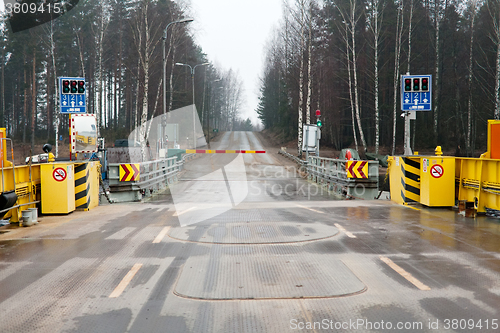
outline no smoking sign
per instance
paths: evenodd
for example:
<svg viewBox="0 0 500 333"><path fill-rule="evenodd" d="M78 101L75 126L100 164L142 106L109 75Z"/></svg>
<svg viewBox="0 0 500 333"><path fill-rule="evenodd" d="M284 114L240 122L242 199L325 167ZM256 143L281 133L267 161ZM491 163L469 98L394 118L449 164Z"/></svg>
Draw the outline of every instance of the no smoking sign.
<svg viewBox="0 0 500 333"><path fill-rule="evenodd" d="M437 164L432 166L430 172L432 176L433 177L437 179L442 177L444 173L444 169L442 165Z"/></svg>
<svg viewBox="0 0 500 333"><path fill-rule="evenodd" d="M64 181L66 178L67 174L65 169L58 167L60 168L56 168L53 172L53 176L54 180L58 181L59 182Z"/></svg>

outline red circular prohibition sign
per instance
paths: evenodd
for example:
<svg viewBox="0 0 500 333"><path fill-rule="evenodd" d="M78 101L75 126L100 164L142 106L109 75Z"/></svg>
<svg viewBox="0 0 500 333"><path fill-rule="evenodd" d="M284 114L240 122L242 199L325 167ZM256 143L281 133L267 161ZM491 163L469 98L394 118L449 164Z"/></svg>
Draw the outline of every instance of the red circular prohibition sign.
<svg viewBox="0 0 500 333"><path fill-rule="evenodd" d="M432 166L430 172L432 176L432 177L436 178L440 178L442 177L444 173L444 169L442 165L437 164Z"/></svg>
<svg viewBox="0 0 500 333"><path fill-rule="evenodd" d="M67 174L65 169L58 167L60 168L56 168L53 172L53 176L54 180L58 181L59 182L64 181L66 178Z"/></svg>

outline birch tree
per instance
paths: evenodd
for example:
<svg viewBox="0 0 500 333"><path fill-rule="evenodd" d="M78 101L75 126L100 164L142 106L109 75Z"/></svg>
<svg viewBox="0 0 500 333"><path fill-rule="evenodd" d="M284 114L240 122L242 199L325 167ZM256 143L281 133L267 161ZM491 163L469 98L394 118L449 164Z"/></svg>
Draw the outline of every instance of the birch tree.
<svg viewBox="0 0 500 333"><path fill-rule="evenodd" d="M139 128L139 139L144 161L148 160L147 152L146 148L148 139L147 134L147 129L146 125L148 120L149 104L149 92L150 68L152 64L154 51L162 38L159 38L161 31L160 26L156 24L152 24L150 17L150 10L151 0L143 0L141 4L140 4L136 26L134 30L134 35L138 49L138 57L140 65L138 69L139 73L142 73L142 83L143 89L141 106L142 110L138 126ZM157 101L159 98L159 90L157 94ZM162 86L158 85L158 90Z"/></svg>
<svg viewBox="0 0 500 333"><path fill-rule="evenodd" d="M300 42L300 46L298 50L299 62L299 89L298 112L298 155L302 157L302 143L303 139L302 135L303 117L303 106L304 100L303 96L304 84L304 59L305 37L305 32L306 6L306 0L296 0L297 8L300 16L295 18L300 27L300 32L299 36Z"/></svg>
<svg viewBox="0 0 500 333"><path fill-rule="evenodd" d="M369 27L372 32L373 36L374 65L374 102L375 124L375 153L378 154L380 142L380 122L379 99L379 47L381 36L381 27L383 19L383 11L386 3L381 3L381 0L372 0L369 4Z"/></svg>
<svg viewBox="0 0 500 333"><path fill-rule="evenodd" d="M312 63L311 64L312 58L312 26L313 22L312 18L313 12L312 14L313 5L311 0L309 2L309 14L307 19L308 31L308 61L307 68L308 72L307 76L308 80L307 85L307 91L306 114L306 124L310 124L311 108L312 83L311 71Z"/></svg>
<svg viewBox="0 0 500 333"><path fill-rule="evenodd" d="M496 47L496 56L495 85L494 95L495 97L495 102L494 119L500 119L500 5L499 1L488 1L488 8L491 16L493 20L493 30L491 38L494 43Z"/></svg>
<svg viewBox="0 0 500 333"><path fill-rule="evenodd" d="M471 146L472 122L472 93L473 71L473 56L474 38L475 20L477 15L478 7L478 0L471 0L469 9L471 17L470 18L470 28L469 26L470 34L469 56L468 77L468 93L467 120L467 124L466 147L468 156L472 156Z"/></svg>
<svg viewBox="0 0 500 333"><path fill-rule="evenodd" d="M402 40L403 28L404 24L403 7L403 0L399 0L398 3L397 15L396 38L395 47L394 68L393 91L393 132L392 139L393 137L392 148L392 155L395 155L396 134L397 114L397 99L399 87L400 69L400 57Z"/></svg>
<svg viewBox="0 0 500 333"><path fill-rule="evenodd" d="M6 40L4 34L4 28L0 23L0 43L1 49L0 64L1 68L0 77L0 88L1 102L2 100L1 107L1 126L5 126L6 113L5 90L5 44ZM9 127L6 128L9 129Z"/></svg>
<svg viewBox="0 0 500 333"><path fill-rule="evenodd" d="M433 130L435 138L435 143L437 143L438 125L439 102L440 92L440 74L441 58L440 60L441 51L440 44L441 46L440 33L441 21L443 20L446 9L447 8L448 0L434 0L434 16L435 38L435 66L434 75L433 96L433 105L434 111L433 126Z"/></svg>
<svg viewBox="0 0 500 333"><path fill-rule="evenodd" d="M348 4L347 9L340 8L340 1L334 0L344 21L345 28L349 35L346 39L347 45L347 53L348 63L351 63L352 67L352 72L353 84L352 88L354 92L354 107L356 120L360 136L361 142L363 146L363 151L367 152L367 146L361 121L360 110L360 99L359 95L357 59L356 38L356 31L358 22L360 18L360 11L357 5L357 0L350 0L346 1Z"/></svg>
<svg viewBox="0 0 500 333"><path fill-rule="evenodd" d="M351 115L352 125L354 138L355 146L356 151L358 151L358 144L355 119L355 109L353 95L352 75L351 68L351 55L349 47L349 41L348 30L346 27L345 32L345 38L346 52L345 50L347 61L348 86L349 88L349 99L350 103Z"/></svg>
<svg viewBox="0 0 500 333"><path fill-rule="evenodd" d="M408 25L408 43L407 64L407 74L409 75L411 72L411 54L412 46L411 48L412 38L413 19L414 1L415 0L410 0L410 5L409 3L410 9Z"/></svg>
<svg viewBox="0 0 500 333"><path fill-rule="evenodd" d="M97 110L95 110L97 126L97 135L100 136L100 129L102 124L103 96L103 73L104 40L105 35L109 22L109 4L107 0L102 0L98 3L100 4L98 21L96 27L95 35L97 50L97 57L96 61L97 73L97 77L95 81L97 89L96 100L96 106Z"/></svg>

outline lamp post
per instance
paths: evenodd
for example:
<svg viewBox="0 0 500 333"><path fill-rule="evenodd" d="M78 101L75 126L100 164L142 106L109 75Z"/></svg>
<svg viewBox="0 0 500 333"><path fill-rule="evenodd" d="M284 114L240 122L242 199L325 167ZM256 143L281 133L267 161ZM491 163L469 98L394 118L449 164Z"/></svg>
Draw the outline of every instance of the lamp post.
<svg viewBox="0 0 500 333"><path fill-rule="evenodd" d="M192 92L193 112L193 141L194 145L193 148L196 148L196 137L195 133L196 129L195 127L196 121L195 112L196 114L195 99L195 86L194 82L195 70L198 66L202 66L210 64L207 62L204 63L198 64L194 66L194 67L188 64L181 63L177 63L174 65L181 66L185 66L189 67L191 72L192 88Z"/></svg>
<svg viewBox="0 0 500 333"><path fill-rule="evenodd" d="M166 129L166 64L167 62L165 50L166 48L167 32L169 27L174 24L191 22L195 19L189 18L186 18L171 22L165 27L162 39L163 62L163 110L162 129L163 127L162 143L165 143Z"/></svg>

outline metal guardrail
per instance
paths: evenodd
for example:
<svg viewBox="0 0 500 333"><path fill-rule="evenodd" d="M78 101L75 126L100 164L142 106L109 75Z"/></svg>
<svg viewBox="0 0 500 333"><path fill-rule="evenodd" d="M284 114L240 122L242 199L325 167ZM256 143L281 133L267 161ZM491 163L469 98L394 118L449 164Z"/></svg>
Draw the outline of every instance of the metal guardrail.
<svg viewBox="0 0 500 333"><path fill-rule="evenodd" d="M293 160L301 166L300 171L306 173L308 180L327 188L330 191L348 198L361 199L374 199L378 196L379 178L379 161L368 161L368 178L364 179L358 178L348 178L345 168L347 160L336 159L313 156L309 156L308 160L303 160L282 150L277 153Z"/></svg>
<svg viewBox="0 0 500 333"><path fill-rule="evenodd" d="M121 163L115 163L109 164L109 177L110 199L114 202L140 201L145 195L146 197L165 189L170 184L177 181L178 173L182 169L185 159L178 161L176 156L170 158L140 163L140 177L139 181L134 181L120 182L119 170Z"/></svg>
<svg viewBox="0 0 500 333"><path fill-rule="evenodd" d="M301 159L296 156L293 155L286 152L285 150L281 149L277 152L280 154L295 161L297 163L301 165L304 165L308 162L306 161Z"/></svg>

